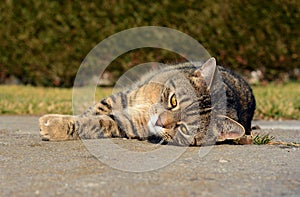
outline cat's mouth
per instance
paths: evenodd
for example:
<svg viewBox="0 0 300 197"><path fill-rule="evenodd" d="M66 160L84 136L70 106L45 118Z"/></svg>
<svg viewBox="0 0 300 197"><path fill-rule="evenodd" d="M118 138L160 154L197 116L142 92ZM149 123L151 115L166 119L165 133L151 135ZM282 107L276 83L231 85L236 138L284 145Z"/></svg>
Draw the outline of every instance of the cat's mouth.
<svg viewBox="0 0 300 197"><path fill-rule="evenodd" d="M175 134L175 124L171 124L167 125L162 123L160 117L157 115L152 115L151 117L150 115L150 120L149 120L147 125L149 129L149 136L156 136L162 138L162 140L168 142L172 141L173 138ZM169 131L166 131L167 130Z"/></svg>

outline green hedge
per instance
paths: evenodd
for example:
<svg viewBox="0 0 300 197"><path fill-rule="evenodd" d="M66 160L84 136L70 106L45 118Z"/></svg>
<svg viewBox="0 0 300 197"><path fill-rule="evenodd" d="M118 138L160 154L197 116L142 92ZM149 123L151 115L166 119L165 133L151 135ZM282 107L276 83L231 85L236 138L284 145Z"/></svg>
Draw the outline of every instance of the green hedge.
<svg viewBox="0 0 300 197"><path fill-rule="evenodd" d="M102 1L92 2L75 0L55 1L30 0L24 1L5 0L0 5L0 83L5 81L8 77L13 76L19 79L22 83L47 86L72 86L74 78L82 60L95 45L109 36L122 30L134 27L152 25L170 27L186 33L196 39L208 50L211 55L216 57L219 63L240 71L262 70L267 80L283 78L283 73L288 73L300 67L300 30L299 26L300 16L300 0L275 0L271 1L251 0L209 0L199 1L195 0L179 1L164 0L160 1L149 1L145 2L133 0L127 1ZM120 57L108 68L117 75L133 64L147 61L156 61L167 62L178 61L179 57L161 50L144 49L131 52Z"/></svg>

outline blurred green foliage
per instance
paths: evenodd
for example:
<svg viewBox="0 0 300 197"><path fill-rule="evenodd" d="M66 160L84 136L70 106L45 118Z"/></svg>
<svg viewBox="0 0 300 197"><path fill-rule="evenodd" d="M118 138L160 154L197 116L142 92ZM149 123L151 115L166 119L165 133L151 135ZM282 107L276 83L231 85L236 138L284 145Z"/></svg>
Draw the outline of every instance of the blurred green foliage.
<svg viewBox="0 0 300 197"><path fill-rule="evenodd" d="M60 86L71 87L77 71L82 61L91 49L104 39L118 32L129 28L141 26L162 26L176 29L185 33L198 40L220 64L241 71L250 71L258 69L262 70L266 80L280 79L284 73L292 72L296 68L300 68L300 30L299 26L300 16L300 0L275 0L269 1L251 0L207 0L199 1L195 0L179 1L164 0L160 1L138 1L134 0L122 1L85 1L73 0L55 1L29 0L25 1L19 0L3 0L0 5L0 83L5 81L8 77L13 76L19 79L22 83L47 86ZM115 60L109 68L112 72L118 74L134 64L149 61L173 62L180 61L180 57L162 50L146 49L140 49L126 54Z"/></svg>

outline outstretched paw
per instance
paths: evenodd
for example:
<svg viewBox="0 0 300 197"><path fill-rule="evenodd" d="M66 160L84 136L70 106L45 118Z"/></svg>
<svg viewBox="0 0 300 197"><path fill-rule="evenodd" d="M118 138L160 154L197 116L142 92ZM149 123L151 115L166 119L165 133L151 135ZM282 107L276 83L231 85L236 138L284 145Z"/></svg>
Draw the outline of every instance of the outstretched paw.
<svg viewBox="0 0 300 197"><path fill-rule="evenodd" d="M79 139L79 137L75 130L75 125L74 116L66 115L50 114L42 116L39 120L40 132L43 141L55 141L72 140Z"/></svg>

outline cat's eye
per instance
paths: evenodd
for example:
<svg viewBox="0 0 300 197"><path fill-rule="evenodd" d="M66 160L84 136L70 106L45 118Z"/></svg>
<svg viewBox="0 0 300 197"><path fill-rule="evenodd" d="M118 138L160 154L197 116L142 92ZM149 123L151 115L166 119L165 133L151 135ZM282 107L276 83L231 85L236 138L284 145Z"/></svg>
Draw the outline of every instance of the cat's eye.
<svg viewBox="0 0 300 197"><path fill-rule="evenodd" d="M171 108L175 108L177 105L177 99L175 94L173 94L170 99L170 104Z"/></svg>
<svg viewBox="0 0 300 197"><path fill-rule="evenodd" d="M183 124L181 124L180 127L181 132L187 135L188 135L188 131L186 126Z"/></svg>

